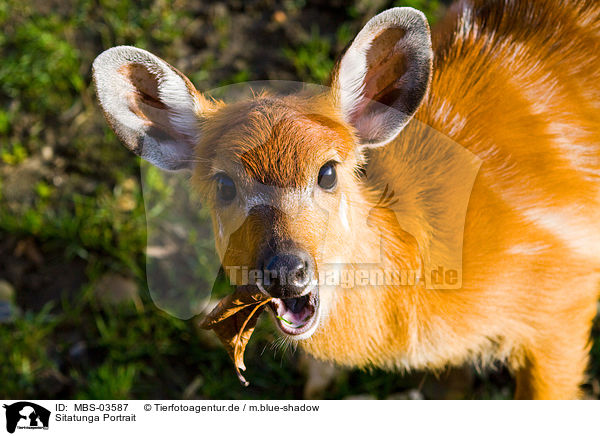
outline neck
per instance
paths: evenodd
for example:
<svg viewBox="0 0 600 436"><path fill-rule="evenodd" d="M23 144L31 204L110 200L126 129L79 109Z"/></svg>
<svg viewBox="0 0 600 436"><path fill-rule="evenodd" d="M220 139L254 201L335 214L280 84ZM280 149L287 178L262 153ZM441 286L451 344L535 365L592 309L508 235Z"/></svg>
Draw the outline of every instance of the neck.
<svg viewBox="0 0 600 436"><path fill-rule="evenodd" d="M464 312L462 306L471 296L447 288L459 289L462 260L462 231L470 192L478 167L477 160L468 152L440 134L415 121L409 125L395 142L369 155L368 184L345 193L349 230L335 234L334 239L347 247L343 257L345 270L354 278L336 286L323 286L321 291L325 312L319 328L303 345L311 353L320 358L357 366L375 365L380 366L420 367L442 365L452 353L467 347L459 347L447 338L453 336L453 328L446 314ZM438 286L431 280L440 269L458 271L457 283L442 283ZM422 147L419 153L410 150L417 143ZM403 160L396 157L402 152ZM455 345L449 349L445 343Z"/></svg>
<svg viewBox="0 0 600 436"><path fill-rule="evenodd" d="M324 311L320 327L311 338L303 342L304 347L317 357L341 363L362 366L372 363L373 359L389 360L390 349L408 348L409 327L410 323L405 321L415 317L408 312L414 312L414 306L405 301L414 297L414 289L420 286L418 279L421 264L414 238L400 228L388 200L369 186L357 186L354 191L346 191L340 202L340 219L348 223L347 229L342 228L329 236L334 241L344 241L345 252L337 254L335 259L329 259L328 270L337 274L338 280L334 283L322 282L320 293ZM388 341L393 337L393 345Z"/></svg>

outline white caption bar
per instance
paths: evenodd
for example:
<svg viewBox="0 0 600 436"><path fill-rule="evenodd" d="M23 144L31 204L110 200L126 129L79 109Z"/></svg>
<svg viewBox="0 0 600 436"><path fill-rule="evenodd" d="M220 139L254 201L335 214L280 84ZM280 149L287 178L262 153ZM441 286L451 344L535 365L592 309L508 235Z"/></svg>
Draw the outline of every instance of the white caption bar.
<svg viewBox="0 0 600 436"><path fill-rule="evenodd" d="M3 400L4 409L0 413L0 434L31 435L78 435L137 434L150 435L181 434L236 434L240 436L275 434L286 436L313 434L354 434L369 435L384 434L415 435L467 435L546 434L582 434L596 427L595 419L600 411L600 403L591 401L581 402L425 401L170 401L155 400L141 401L37 401Z"/></svg>

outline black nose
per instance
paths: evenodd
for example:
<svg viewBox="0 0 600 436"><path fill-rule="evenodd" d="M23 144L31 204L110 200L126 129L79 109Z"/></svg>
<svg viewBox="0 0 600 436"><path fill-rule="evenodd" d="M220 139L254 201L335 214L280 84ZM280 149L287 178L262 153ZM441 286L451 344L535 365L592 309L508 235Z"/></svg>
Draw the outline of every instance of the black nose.
<svg viewBox="0 0 600 436"><path fill-rule="evenodd" d="M302 295L313 278L314 272L314 266L311 255L302 250L295 250L288 252L280 252L269 257L267 257L259 268L263 271L263 284L266 290L272 297L279 298L294 298Z"/></svg>

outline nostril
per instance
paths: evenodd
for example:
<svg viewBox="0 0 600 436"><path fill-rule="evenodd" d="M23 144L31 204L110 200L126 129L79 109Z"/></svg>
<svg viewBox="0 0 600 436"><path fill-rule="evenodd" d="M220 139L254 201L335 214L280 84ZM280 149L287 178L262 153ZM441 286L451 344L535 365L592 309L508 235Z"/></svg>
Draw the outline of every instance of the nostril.
<svg viewBox="0 0 600 436"><path fill-rule="evenodd" d="M270 294L277 298L293 298L301 294L309 283L312 278L312 270L310 261L307 253L298 250L293 252L280 252L265 260L260 262L259 265L264 265L262 283Z"/></svg>
<svg viewBox="0 0 600 436"><path fill-rule="evenodd" d="M307 272L307 267L306 263L299 265L292 273L290 278L291 284L297 287L303 287L307 285L309 278Z"/></svg>

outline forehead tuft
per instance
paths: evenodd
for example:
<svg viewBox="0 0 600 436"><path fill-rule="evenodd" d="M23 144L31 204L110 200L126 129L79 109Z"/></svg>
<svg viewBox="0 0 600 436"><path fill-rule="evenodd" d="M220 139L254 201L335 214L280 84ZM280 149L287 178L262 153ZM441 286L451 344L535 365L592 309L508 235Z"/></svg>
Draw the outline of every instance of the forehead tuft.
<svg viewBox="0 0 600 436"><path fill-rule="evenodd" d="M213 139L210 146L214 153L222 153L223 157L239 162L247 175L262 184L281 187L299 187L307 184L314 175L316 167L333 158L344 159L354 146L353 137L349 130L333 111L329 111L321 105L317 110L314 102L295 98L276 98L262 97L254 100L225 107L215 117L211 126L207 126Z"/></svg>

